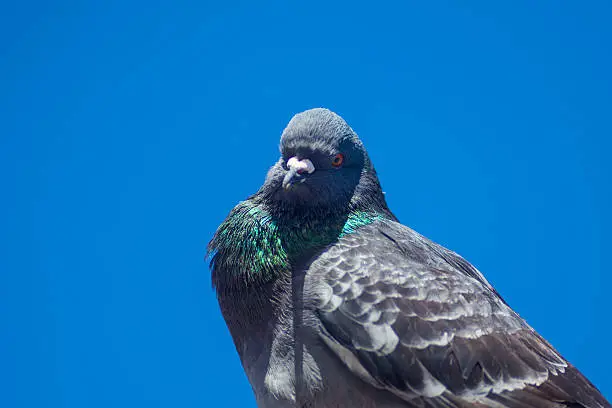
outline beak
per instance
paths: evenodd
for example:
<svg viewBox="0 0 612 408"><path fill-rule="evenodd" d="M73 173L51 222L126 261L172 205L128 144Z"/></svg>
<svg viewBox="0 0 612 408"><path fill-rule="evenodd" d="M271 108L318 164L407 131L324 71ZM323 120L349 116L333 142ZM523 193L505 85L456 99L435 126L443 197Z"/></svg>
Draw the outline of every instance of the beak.
<svg viewBox="0 0 612 408"><path fill-rule="evenodd" d="M283 180L282 184L283 190L288 190L295 184L303 183L306 179L306 175L314 172L315 170L314 166L309 159L298 160L296 157L292 157L287 161L287 165L289 169Z"/></svg>
<svg viewBox="0 0 612 408"><path fill-rule="evenodd" d="M289 190L294 184L298 184L304 182L306 177L302 174L298 173L298 170L294 168L291 168L287 173L284 178L282 184L283 189L285 190Z"/></svg>

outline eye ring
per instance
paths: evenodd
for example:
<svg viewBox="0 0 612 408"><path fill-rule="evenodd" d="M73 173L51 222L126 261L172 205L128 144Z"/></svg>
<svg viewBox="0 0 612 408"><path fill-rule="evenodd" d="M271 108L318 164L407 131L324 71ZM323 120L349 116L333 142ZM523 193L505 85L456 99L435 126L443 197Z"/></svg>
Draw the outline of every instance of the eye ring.
<svg viewBox="0 0 612 408"><path fill-rule="evenodd" d="M341 153L337 153L332 160L332 163L331 163L333 167L338 168L343 165L344 159L344 155Z"/></svg>

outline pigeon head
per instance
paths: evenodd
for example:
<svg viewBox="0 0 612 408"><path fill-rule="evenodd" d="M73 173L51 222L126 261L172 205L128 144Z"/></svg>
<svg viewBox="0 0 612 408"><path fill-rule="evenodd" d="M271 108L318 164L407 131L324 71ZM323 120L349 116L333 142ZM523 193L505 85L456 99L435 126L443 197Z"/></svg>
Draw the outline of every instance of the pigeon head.
<svg viewBox="0 0 612 408"><path fill-rule="evenodd" d="M236 290L246 290L252 285L259 285L272 281L295 265L344 235L353 233L360 227L382 219L397 220L387 207L376 173L358 136L340 116L326 109L313 109L295 115L282 133L280 144L281 157L271 168L264 183L257 193L237 205L219 227L208 247L213 272L212 279L218 293Z"/></svg>
<svg viewBox="0 0 612 408"><path fill-rule="evenodd" d="M280 144L281 158L270 170L262 190L275 205L283 207L340 208L350 209L356 206L378 203L386 208L378 180L362 143L356 134L340 116L326 109L316 108L295 115L282 133Z"/></svg>

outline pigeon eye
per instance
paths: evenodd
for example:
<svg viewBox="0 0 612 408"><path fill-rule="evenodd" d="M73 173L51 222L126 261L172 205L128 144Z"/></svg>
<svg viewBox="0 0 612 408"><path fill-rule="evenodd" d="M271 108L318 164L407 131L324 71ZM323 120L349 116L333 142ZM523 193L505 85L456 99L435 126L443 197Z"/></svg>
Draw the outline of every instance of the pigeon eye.
<svg viewBox="0 0 612 408"><path fill-rule="evenodd" d="M336 167L340 167L343 164L344 160L344 155L341 153L339 153L335 155L332 161L332 166L338 168Z"/></svg>

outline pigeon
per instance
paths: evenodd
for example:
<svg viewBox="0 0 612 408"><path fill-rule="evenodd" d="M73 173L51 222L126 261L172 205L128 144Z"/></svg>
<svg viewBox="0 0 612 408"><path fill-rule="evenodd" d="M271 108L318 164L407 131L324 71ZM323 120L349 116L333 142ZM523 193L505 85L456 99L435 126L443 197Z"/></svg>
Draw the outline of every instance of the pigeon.
<svg viewBox="0 0 612 408"><path fill-rule="evenodd" d="M303 408L398 408L402 407L583 408L611 407L597 388L512 310L478 270L459 255L435 243L402 224L388 208L377 174L360 138L339 115L319 107L295 115L283 131L280 142L281 158L271 167L260 190L235 206L218 228L208 247L213 286L224 318L259 407L272 408L298 407Z"/></svg>

